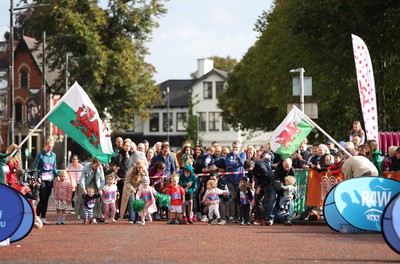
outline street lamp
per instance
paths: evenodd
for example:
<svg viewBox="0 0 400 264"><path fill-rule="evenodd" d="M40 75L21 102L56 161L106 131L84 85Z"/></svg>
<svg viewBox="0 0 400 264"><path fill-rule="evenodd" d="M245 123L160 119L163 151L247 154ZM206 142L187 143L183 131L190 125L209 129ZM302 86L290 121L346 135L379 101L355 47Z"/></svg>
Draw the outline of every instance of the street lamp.
<svg viewBox="0 0 400 264"><path fill-rule="evenodd" d="M170 96L170 89L171 88L167 87L167 139L168 143L170 140L169 135L170 123L169 125L170 121L169 114Z"/></svg>
<svg viewBox="0 0 400 264"><path fill-rule="evenodd" d="M9 124L9 130L10 132L9 137L10 135L9 144L14 143L14 114L15 110L14 101L14 31L14 17L13 19L14 13L14 5L13 0L10 0L10 48L9 52L10 52L9 74L10 99L10 108L9 115L10 113Z"/></svg>
<svg viewBox="0 0 400 264"><path fill-rule="evenodd" d="M304 72L305 72L304 68L299 68L297 69L292 69L291 68L290 73L299 73L300 75L300 109L304 114Z"/></svg>
<svg viewBox="0 0 400 264"><path fill-rule="evenodd" d="M69 88L69 86L68 79L70 74L69 71L69 65L68 67L69 57L73 55L72 54L71 52L67 52L66 54L65 69L65 92L67 92ZM65 167L63 168L67 168L68 162L68 157L67 146L68 136L64 131L64 143L63 141L64 149L64 163Z"/></svg>

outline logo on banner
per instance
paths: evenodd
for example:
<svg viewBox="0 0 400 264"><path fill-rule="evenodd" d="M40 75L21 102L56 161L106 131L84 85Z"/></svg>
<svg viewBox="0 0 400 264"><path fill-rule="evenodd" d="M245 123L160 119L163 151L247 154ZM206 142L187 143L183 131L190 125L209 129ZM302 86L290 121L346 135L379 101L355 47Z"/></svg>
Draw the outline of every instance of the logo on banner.
<svg viewBox="0 0 400 264"><path fill-rule="evenodd" d="M367 221L378 222L382 221L381 220L381 216L383 212L383 210L389 202L391 198L392 194L392 192L390 188L385 188L381 186L378 185L375 191L362 191L361 194L362 202L362 206L372 209L367 209L364 213L365 216ZM380 209L375 209L378 208L383 208L382 210ZM375 208L370 208L373 207Z"/></svg>

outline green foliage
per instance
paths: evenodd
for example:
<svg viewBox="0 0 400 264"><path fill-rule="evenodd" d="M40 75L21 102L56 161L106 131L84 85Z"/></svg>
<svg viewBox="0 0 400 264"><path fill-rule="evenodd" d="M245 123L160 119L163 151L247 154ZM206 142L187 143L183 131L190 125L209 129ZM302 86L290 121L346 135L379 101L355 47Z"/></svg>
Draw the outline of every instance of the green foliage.
<svg viewBox="0 0 400 264"><path fill-rule="evenodd" d="M87 92L102 116L107 112L112 116L111 122L114 131L129 129L133 122L133 116L136 112L144 118L149 118L149 108L156 103L160 103L161 99L158 88L152 79L155 68L144 60L148 52L145 43L149 41L152 30L158 26L154 19L166 13L161 0L141 1L109 0L108 5L105 10L98 6L98 1L80 0L37 0L32 3L45 4L45 6L29 9L20 15L17 22L24 31L25 35L41 40L42 30L46 30L49 55L48 59L51 69L58 71L63 70L65 59L65 54L69 52L73 53L69 66L71 82L76 80ZM65 85L63 73L52 89L54 93L63 94Z"/></svg>
<svg viewBox="0 0 400 264"><path fill-rule="evenodd" d="M305 98L305 102L318 103L318 115L317 123L336 139L347 139L353 120L362 120L362 116L358 91L351 38L351 34L358 35L366 42L373 62L378 108L380 130L400 130L400 119L396 117L396 107L400 102L400 97L394 96L399 89L400 47L398 39L400 31L400 2L392 0L363 1L319 0L321 1L276 0L274 9L269 12L264 12L257 22L255 29L262 34L255 44L248 51L229 76L228 89L219 99L219 106L223 111L224 118L238 128L274 130L287 114L287 103L299 102L299 97L292 96L292 80L293 75L289 73L290 69L303 67L306 72L305 76L313 77L313 95Z"/></svg>

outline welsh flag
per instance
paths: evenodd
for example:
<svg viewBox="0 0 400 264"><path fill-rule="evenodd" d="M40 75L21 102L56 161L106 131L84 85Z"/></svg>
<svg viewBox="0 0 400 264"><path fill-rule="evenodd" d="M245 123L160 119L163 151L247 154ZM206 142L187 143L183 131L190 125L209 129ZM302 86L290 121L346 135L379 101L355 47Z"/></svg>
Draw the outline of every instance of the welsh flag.
<svg viewBox="0 0 400 264"><path fill-rule="evenodd" d="M66 93L48 115L48 119L92 155L100 161L104 163L108 163L110 158L115 155L112 146L110 135L106 126L99 117L98 112L88 96L79 84L76 81L71 88Z"/></svg>
<svg viewBox="0 0 400 264"><path fill-rule="evenodd" d="M289 157L295 152L302 142L308 135L312 131L313 127L306 119L306 115L300 111L297 107L293 106L292 110L288 114L281 124L276 128L271 138L270 143L272 151L273 151L281 155L284 160Z"/></svg>

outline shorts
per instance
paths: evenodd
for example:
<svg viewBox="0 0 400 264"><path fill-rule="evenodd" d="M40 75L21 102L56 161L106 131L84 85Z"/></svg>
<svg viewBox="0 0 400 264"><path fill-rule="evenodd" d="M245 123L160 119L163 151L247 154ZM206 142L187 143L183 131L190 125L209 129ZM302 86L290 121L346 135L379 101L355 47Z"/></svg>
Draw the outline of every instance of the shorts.
<svg viewBox="0 0 400 264"><path fill-rule="evenodd" d="M170 208L171 212L176 213L182 213L182 206L178 205L170 205Z"/></svg>
<svg viewBox="0 0 400 264"><path fill-rule="evenodd" d="M67 202L66 201L58 200L57 200L56 199L55 204L56 209L61 210L66 210L68 206Z"/></svg>

